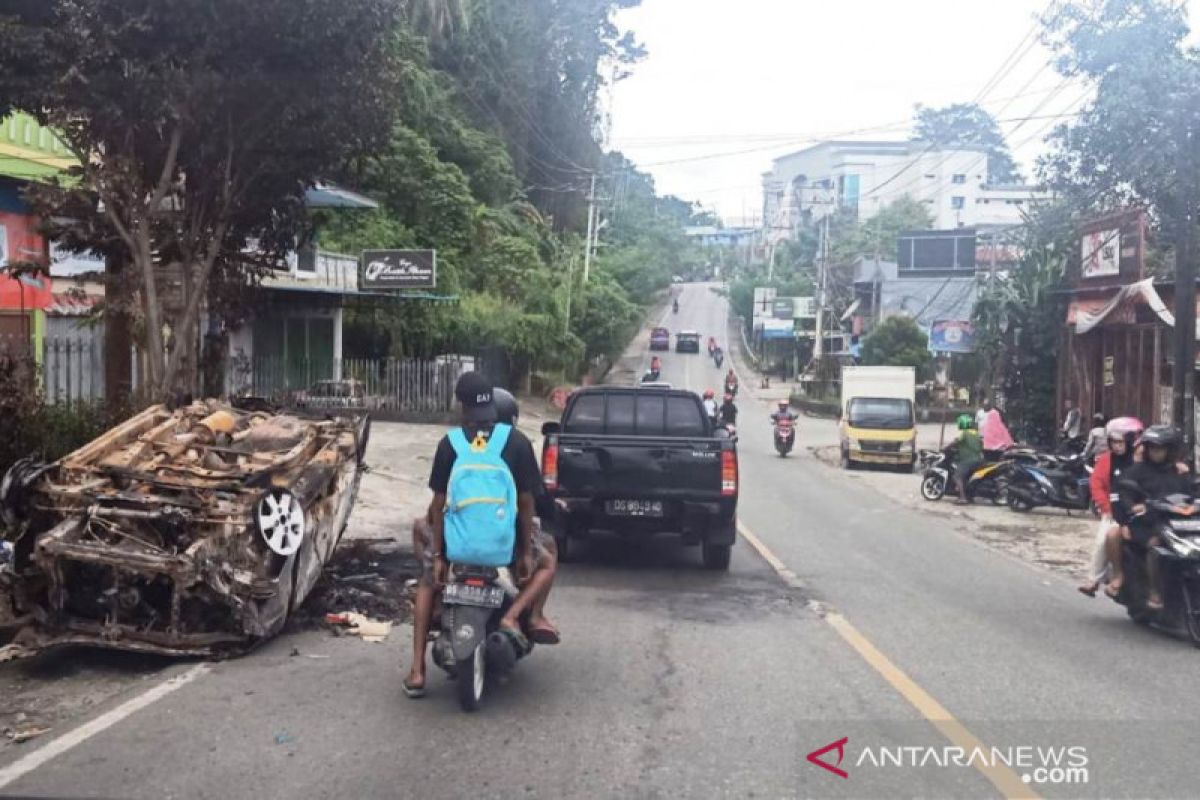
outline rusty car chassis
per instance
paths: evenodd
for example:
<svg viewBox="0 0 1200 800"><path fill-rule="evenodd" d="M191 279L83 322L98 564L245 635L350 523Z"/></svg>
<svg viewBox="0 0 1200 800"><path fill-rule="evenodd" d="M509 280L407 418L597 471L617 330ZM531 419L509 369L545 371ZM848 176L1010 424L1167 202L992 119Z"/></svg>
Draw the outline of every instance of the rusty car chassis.
<svg viewBox="0 0 1200 800"><path fill-rule="evenodd" d="M0 661L69 643L170 655L217 656L237 653L278 632L315 584L341 538L357 496L370 422L365 415L318 419L240 409L211 400L172 410L160 405L149 408L57 462L43 465L26 460L13 465L0 485L0 506L12 552L11 564L0 570L0 625L21 626L11 645L0 649Z"/></svg>

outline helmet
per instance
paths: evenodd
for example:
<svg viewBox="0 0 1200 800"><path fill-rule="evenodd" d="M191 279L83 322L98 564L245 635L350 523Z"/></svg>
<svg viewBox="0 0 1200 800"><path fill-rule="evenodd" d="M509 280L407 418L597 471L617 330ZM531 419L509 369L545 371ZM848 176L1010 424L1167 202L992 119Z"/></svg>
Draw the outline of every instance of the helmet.
<svg viewBox="0 0 1200 800"><path fill-rule="evenodd" d="M1170 458L1174 458L1182 443L1182 435L1178 429L1170 425L1153 425L1146 429L1141 437L1141 443L1147 447L1154 446L1166 448Z"/></svg>
<svg viewBox="0 0 1200 800"><path fill-rule="evenodd" d="M959 430L967 430L974 427L974 420L970 415L962 414L957 419L957 426Z"/></svg>
<svg viewBox="0 0 1200 800"><path fill-rule="evenodd" d="M515 398L509 391L496 386L493 390L493 402L497 415L497 422L515 425L519 417L519 408Z"/></svg>
<svg viewBox="0 0 1200 800"><path fill-rule="evenodd" d="M1099 427L1104 426L1106 422L1104 414L1100 413L1094 413L1092 419L1094 427Z"/></svg>
<svg viewBox="0 0 1200 800"><path fill-rule="evenodd" d="M1106 440L1124 439L1127 451L1131 452L1138 435L1144 430L1144 425L1140 420L1134 417L1120 417L1109 421L1105 427Z"/></svg>
<svg viewBox="0 0 1200 800"><path fill-rule="evenodd" d="M776 402L781 409L787 409L790 405L790 399L780 399Z"/></svg>
<svg viewBox="0 0 1200 800"><path fill-rule="evenodd" d="M712 399L716 396L714 390L710 389L706 389L703 394L703 399Z"/></svg>

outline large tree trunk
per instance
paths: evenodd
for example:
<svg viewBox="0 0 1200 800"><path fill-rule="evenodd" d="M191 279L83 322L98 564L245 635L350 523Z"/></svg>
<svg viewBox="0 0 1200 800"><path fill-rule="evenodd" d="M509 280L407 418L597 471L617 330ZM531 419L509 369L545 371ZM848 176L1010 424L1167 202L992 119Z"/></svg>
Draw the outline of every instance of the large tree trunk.
<svg viewBox="0 0 1200 800"><path fill-rule="evenodd" d="M106 408L110 418L116 419L129 411L133 392L132 377L132 319L127 296L127 272L129 265L123 257L110 256L106 262L107 283L106 288L107 300L104 317L104 379Z"/></svg>

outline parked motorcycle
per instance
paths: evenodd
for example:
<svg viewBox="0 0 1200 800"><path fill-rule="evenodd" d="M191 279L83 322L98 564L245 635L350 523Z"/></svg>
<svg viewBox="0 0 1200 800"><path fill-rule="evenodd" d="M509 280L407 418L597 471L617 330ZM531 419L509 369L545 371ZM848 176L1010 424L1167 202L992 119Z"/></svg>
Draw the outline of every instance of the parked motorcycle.
<svg viewBox="0 0 1200 800"><path fill-rule="evenodd" d="M1015 511L1026 512L1041 506L1083 511L1091 509L1092 503L1089 484L1091 469L1081 455L1074 455L1062 460L1057 466L1048 466L1038 463L1014 462L1009 481L1007 499L1009 507Z"/></svg>
<svg viewBox="0 0 1200 800"><path fill-rule="evenodd" d="M929 501L938 501L948 493L957 496L958 492L957 466L955 459L957 449L954 444L942 450L922 450L919 455L922 473L921 492L923 498ZM1013 462L1008 460L981 463L968 477L966 496L971 499L987 499L997 505L1003 505L1007 499L1009 475Z"/></svg>
<svg viewBox="0 0 1200 800"><path fill-rule="evenodd" d="M513 671L517 662L532 653L533 644L518 645L517 639L499 630L499 623L505 611L516 596L517 590L508 569L451 564L442 600L441 628L432 648L433 661L455 681L460 707L468 713L478 709L491 681L502 678Z"/></svg>
<svg viewBox="0 0 1200 800"><path fill-rule="evenodd" d="M776 450L781 457L785 457L791 452L794 447L795 441L795 428L793 419L782 418L774 421L774 445Z"/></svg>
<svg viewBox="0 0 1200 800"><path fill-rule="evenodd" d="M1155 524L1162 543L1154 547L1159 559L1159 593L1163 603L1162 609L1152 609L1147 606L1150 588L1145 567L1146 553L1131 542L1125 542L1122 549L1124 581L1115 601L1125 607L1131 619L1141 624L1147 624L1171 634L1189 639L1195 646L1200 647L1200 500L1187 495L1178 494L1147 501L1143 524Z"/></svg>

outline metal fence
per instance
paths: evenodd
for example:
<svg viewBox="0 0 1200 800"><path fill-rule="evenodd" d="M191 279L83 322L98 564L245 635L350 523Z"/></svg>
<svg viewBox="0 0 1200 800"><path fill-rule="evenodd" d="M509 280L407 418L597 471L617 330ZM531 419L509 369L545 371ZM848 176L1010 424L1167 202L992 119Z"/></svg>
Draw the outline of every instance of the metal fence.
<svg viewBox="0 0 1200 800"><path fill-rule="evenodd" d="M35 340L23 336L0 336L0 355L10 359L20 359L37 364L38 369L29 371L31 378L39 381L47 401L56 404L99 400L104 398L104 353L101 339L90 334L76 337L44 337L39 361Z"/></svg>
<svg viewBox="0 0 1200 800"><path fill-rule="evenodd" d="M474 368L475 358L460 356L442 356L432 359L387 358L381 359L303 360L266 357L231 360L226 386L230 395L252 395L314 406L367 408L380 417L409 414L439 414L452 411L455 407L454 387L461 374Z"/></svg>

